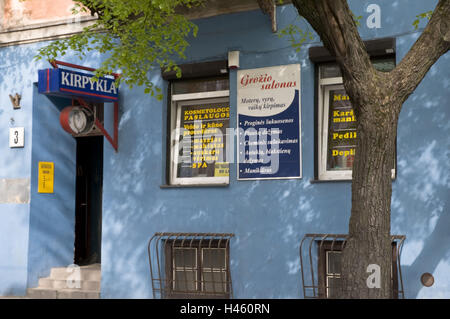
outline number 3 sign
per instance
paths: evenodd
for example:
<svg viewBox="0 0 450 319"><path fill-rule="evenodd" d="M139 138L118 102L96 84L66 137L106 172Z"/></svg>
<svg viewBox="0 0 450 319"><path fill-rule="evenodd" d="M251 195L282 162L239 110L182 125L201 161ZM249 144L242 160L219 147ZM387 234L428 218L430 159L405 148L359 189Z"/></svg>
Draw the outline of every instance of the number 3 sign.
<svg viewBox="0 0 450 319"><path fill-rule="evenodd" d="M10 128L9 141L9 146L12 148L19 148L24 147L24 127L17 127L13 128Z"/></svg>

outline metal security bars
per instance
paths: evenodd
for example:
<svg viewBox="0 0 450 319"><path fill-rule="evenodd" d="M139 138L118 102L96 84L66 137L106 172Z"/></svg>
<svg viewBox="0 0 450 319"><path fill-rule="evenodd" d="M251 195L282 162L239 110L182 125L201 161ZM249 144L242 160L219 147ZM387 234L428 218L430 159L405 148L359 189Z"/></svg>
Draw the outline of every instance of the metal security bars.
<svg viewBox="0 0 450 319"><path fill-rule="evenodd" d="M299 250L300 256L302 287L303 285L303 294L305 299L326 298L339 298L339 293L343 290L340 286L341 252L345 245L348 238L348 234L306 234L301 241ZM392 235L392 267L391 272L392 288L392 298L404 298L404 291L401 268L400 257L404 241L407 237L398 235Z"/></svg>
<svg viewBox="0 0 450 319"><path fill-rule="evenodd" d="M153 294L154 298L174 298L178 299L185 298L232 298L233 296L229 254L230 240L235 234L205 233L155 233L150 239L148 245L148 252Z"/></svg>

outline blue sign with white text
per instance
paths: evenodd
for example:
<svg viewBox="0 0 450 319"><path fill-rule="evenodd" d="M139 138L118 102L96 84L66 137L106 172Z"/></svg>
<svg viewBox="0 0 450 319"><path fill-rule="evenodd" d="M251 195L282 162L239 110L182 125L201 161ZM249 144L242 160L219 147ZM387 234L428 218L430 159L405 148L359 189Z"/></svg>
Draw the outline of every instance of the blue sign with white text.
<svg viewBox="0 0 450 319"><path fill-rule="evenodd" d="M81 97L87 100L99 102L118 102L118 89L115 81L113 78L101 77L96 81L93 80L94 75L60 68L56 68L52 69L38 70L38 89L39 93L72 98L75 97Z"/></svg>
<svg viewBox="0 0 450 319"><path fill-rule="evenodd" d="M238 180L257 179L301 178L301 148L300 103L300 66L296 64L283 66L238 71L238 105L237 110L239 131L238 136Z"/></svg>

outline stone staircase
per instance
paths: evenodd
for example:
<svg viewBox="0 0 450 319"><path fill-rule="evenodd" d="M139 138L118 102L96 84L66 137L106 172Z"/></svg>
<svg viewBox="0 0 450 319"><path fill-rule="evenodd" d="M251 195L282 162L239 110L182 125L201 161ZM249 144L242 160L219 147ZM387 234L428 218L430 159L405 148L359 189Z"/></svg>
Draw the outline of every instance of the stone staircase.
<svg viewBox="0 0 450 319"><path fill-rule="evenodd" d="M92 264L94 265L82 266L81 267L75 266L52 268L49 277L39 279L39 283L37 288L27 288L27 298L36 299L100 299L101 268L100 264Z"/></svg>

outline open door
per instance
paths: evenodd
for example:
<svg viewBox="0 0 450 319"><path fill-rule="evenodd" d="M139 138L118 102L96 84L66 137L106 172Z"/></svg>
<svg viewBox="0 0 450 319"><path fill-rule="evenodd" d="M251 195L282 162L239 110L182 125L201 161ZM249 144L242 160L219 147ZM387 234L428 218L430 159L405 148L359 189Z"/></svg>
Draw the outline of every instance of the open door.
<svg viewBox="0 0 450 319"><path fill-rule="evenodd" d="M93 136L89 137L77 137L77 155L76 194L76 212L75 235L75 252L74 263L78 265L87 265L101 262L101 243L102 193L103 171L103 136Z"/></svg>

